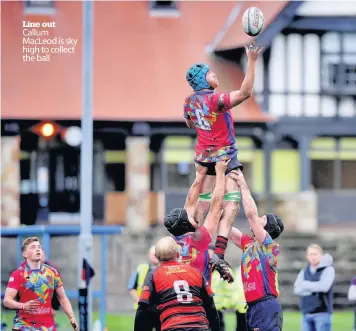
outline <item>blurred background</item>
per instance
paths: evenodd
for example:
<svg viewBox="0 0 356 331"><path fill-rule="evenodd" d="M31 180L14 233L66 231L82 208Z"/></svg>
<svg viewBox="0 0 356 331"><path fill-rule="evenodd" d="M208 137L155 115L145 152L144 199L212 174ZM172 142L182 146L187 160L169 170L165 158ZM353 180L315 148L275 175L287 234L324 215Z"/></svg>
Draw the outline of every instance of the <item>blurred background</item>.
<svg viewBox="0 0 356 331"><path fill-rule="evenodd" d="M233 110L240 161L244 164L246 177L261 214L267 211L276 213L285 221L286 231L280 239L281 248L279 281L282 304L286 311L285 331L299 330L298 298L293 292L293 284L300 269L306 264L305 253L308 244L317 243L333 256L336 273L334 331L351 330L353 324L352 305L346 296L352 278L356 276L356 218L355 214L356 188L356 3L340 1L135 1L95 1L93 25L93 111L94 115L93 180L94 267L97 275L93 278L95 320L99 319L110 330L125 331L133 329L134 304L128 289L129 279L139 263L147 263L147 249L166 233L162 225L163 217L172 207L183 207L188 189L195 177L193 162L196 130L186 128L183 116L183 101L191 91L185 80L185 71L195 62L210 64L221 82L218 91L230 92L239 88L244 76L246 61L244 46L252 40L242 30L241 17L249 6L261 8L265 18L264 28L256 42L267 47L257 63L254 96ZM77 244L80 219L80 161L82 93L83 2L47 1L9 1L1 3L2 120L1 125L1 282L3 295L9 275L22 262L18 244L28 235L40 235L47 256L60 270L69 296L76 308L78 263ZM49 29L49 38L59 37L79 39L74 54L53 54L49 62L23 62L22 20L34 22L56 22L56 27ZM226 258L234 267L238 266L241 253L230 244ZM237 218L235 225L249 232L243 209ZM57 315L61 331L70 328L60 311ZM11 325L12 314L2 309L2 321ZM234 317L227 313L228 330L234 330Z"/></svg>

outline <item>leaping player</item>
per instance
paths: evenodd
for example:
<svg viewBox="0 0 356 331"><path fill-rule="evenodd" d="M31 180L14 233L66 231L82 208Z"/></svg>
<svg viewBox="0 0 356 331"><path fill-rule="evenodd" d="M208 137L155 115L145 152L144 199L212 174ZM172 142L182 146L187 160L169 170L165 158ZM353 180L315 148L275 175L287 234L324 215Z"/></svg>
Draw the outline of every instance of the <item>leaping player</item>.
<svg viewBox="0 0 356 331"><path fill-rule="evenodd" d="M215 163L222 160L230 160L227 170L226 175L235 169L244 169L237 157L238 150L235 144L235 132L231 109L248 99L252 94L255 76L255 64L258 56L263 50L262 46L255 47L254 40L249 46L245 46L248 61L246 75L239 90L228 93L216 93L215 89L219 86L218 78L207 64L196 64L191 67L186 74L186 79L195 92L186 98L184 106L184 116L188 127L197 129L197 142L195 154L195 163L207 168L207 173L201 190L194 218L200 226L210 206L211 194L215 181ZM225 280L232 282L233 278L229 270L229 266L224 259L225 250L234 221L238 213L241 196L236 182L226 176L226 189L224 199L224 212L219 224L218 234L213 255L210 260L212 267L218 271Z"/></svg>

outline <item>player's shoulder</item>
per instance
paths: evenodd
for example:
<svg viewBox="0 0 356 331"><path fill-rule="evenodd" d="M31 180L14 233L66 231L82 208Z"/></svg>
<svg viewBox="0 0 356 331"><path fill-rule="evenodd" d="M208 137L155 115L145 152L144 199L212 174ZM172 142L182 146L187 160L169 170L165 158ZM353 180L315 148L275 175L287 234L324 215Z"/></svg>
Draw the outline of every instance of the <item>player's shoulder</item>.
<svg viewBox="0 0 356 331"><path fill-rule="evenodd" d="M276 247L278 246L279 248L279 245L271 236L267 231L266 234L266 235L264 240L262 244L261 245L269 247Z"/></svg>
<svg viewBox="0 0 356 331"><path fill-rule="evenodd" d="M10 275L10 280L15 277L20 276L24 274L24 267L22 264L20 267L12 271Z"/></svg>
<svg viewBox="0 0 356 331"><path fill-rule="evenodd" d="M247 234L243 234L241 238L241 241L245 247L254 243L255 241L254 237L251 237L253 236Z"/></svg>
<svg viewBox="0 0 356 331"><path fill-rule="evenodd" d="M58 270L54 267L48 264L44 263L43 266L44 270L48 273L55 274L55 275L59 274Z"/></svg>
<svg viewBox="0 0 356 331"><path fill-rule="evenodd" d="M200 241L204 239L205 237L210 236L209 232L205 226L203 225L192 234L192 238L193 237L195 241Z"/></svg>
<svg viewBox="0 0 356 331"><path fill-rule="evenodd" d="M162 274L161 270L161 266L156 267L158 268L148 270L148 271L145 277L145 282L153 282L156 277L158 274Z"/></svg>
<svg viewBox="0 0 356 331"><path fill-rule="evenodd" d="M227 92L220 92L214 91L216 92L212 93L212 96L217 97L223 96L227 94L231 94Z"/></svg>
<svg viewBox="0 0 356 331"><path fill-rule="evenodd" d="M218 100L221 98L223 99L228 93L229 96L229 93L223 92L215 92L209 95L209 96L211 99Z"/></svg>
<svg viewBox="0 0 356 331"><path fill-rule="evenodd" d="M194 93L192 93L188 95L185 99L185 103L189 102L192 97L193 95L194 97Z"/></svg>
<svg viewBox="0 0 356 331"><path fill-rule="evenodd" d="M198 279L202 279L203 277L201 273L198 269L194 267L189 264L182 263L180 266L185 270L186 270L188 274L196 276Z"/></svg>

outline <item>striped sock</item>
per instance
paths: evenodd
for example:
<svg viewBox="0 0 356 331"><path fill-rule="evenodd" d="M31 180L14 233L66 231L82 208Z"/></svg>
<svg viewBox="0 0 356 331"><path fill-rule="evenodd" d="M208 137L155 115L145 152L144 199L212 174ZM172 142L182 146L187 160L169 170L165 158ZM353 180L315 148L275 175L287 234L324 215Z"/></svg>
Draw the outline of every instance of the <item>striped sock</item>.
<svg viewBox="0 0 356 331"><path fill-rule="evenodd" d="M216 241L215 245L215 249L214 253L218 255L219 257L223 259L224 257L224 256L228 241L228 238L227 238L223 236L218 235Z"/></svg>

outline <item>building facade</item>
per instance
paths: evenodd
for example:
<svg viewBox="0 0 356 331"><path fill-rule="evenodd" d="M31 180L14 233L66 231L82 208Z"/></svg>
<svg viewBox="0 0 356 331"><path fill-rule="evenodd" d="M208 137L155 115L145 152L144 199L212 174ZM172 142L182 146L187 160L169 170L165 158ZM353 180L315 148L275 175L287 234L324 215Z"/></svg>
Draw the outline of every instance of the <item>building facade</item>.
<svg viewBox="0 0 356 331"><path fill-rule="evenodd" d="M257 6L265 13L265 28L256 41L266 46L264 54L258 61L254 97L233 111L240 159L244 164L249 184L258 199L266 199L273 210L274 194L291 194L303 191L316 191L318 195L318 219L323 225L338 222L350 224L354 219L348 209L356 195L356 75L356 53L355 14L347 4L338 2L336 11L327 4L322 6L315 2L281 2L209 3L171 2L171 6L163 7L145 2L96 2L94 6L94 63L93 67L94 153L94 219L125 223L128 194L133 178L140 175L131 170L139 158L132 152L139 140L147 161L144 190L146 210L150 210L149 222L156 222L168 208L184 202L187 189L194 178L193 160L195 132L185 127L182 114L183 100L191 92L184 80L186 70L193 62L205 62L211 65L220 78L222 92L238 89L241 83L246 62L243 45L250 41L241 28L241 15L249 5ZM28 224L41 220L74 222L78 221L80 190L79 148L70 146L63 139L66 128L80 125L82 106L82 4L74 2L32 2L13 1L1 3L4 35L2 102L2 136L19 137L20 177L17 190L21 192L21 221ZM23 47L22 19L45 22L55 21L57 26L50 31L51 37L69 37L78 40L74 54L53 55L49 63L22 63ZM33 128L44 121L55 125L55 134L47 139Z"/></svg>

